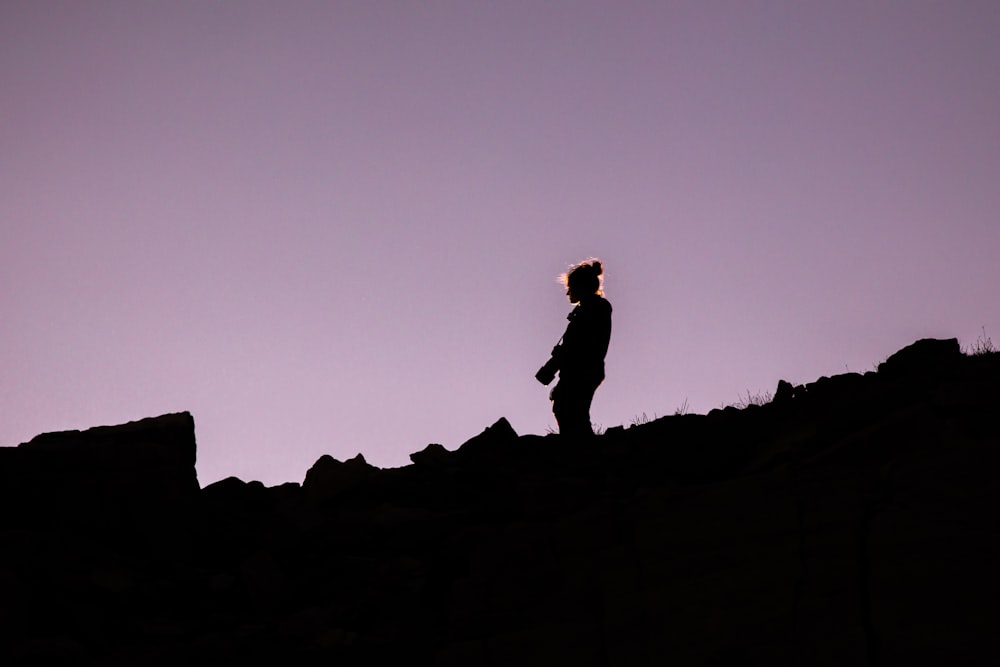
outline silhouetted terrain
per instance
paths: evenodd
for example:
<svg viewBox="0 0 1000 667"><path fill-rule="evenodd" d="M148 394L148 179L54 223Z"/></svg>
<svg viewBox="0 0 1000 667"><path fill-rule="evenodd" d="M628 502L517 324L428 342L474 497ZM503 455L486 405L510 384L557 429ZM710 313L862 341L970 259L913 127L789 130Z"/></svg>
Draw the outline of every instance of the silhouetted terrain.
<svg viewBox="0 0 1000 667"><path fill-rule="evenodd" d="M186 412L113 427L42 435L18 447L0 448L0 664L137 665L226 664L249 660L277 664L495 666L518 665L886 665L995 664L998 621L997 526L1000 453L1000 354L961 355L957 341L924 340L894 354L876 372L822 378L801 388L782 383L770 405L669 417L608 433L584 444L554 436L517 436L503 418L454 452L431 444L402 469L376 469L359 456L342 463L324 455L307 473L304 482L271 487L231 478L200 488L196 479L194 421Z"/></svg>

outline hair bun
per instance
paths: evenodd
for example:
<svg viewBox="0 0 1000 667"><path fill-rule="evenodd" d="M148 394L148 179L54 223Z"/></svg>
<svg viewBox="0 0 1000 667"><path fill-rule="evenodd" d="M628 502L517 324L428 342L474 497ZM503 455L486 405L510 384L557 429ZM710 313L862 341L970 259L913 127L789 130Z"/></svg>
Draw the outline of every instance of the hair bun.
<svg viewBox="0 0 1000 667"><path fill-rule="evenodd" d="M603 273L602 263L598 260L594 260L591 265L595 275L600 277Z"/></svg>

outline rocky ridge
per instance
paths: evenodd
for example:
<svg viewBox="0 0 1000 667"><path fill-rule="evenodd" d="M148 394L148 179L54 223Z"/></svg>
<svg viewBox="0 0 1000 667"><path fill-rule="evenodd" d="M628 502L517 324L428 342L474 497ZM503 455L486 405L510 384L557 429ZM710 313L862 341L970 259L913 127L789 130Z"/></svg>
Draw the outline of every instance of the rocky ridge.
<svg viewBox="0 0 1000 667"><path fill-rule="evenodd" d="M521 665L866 665L993 664L993 633L998 625L996 563L998 492L992 478L1000 463L1000 354L962 355L955 340L921 340L893 355L874 372L833 376L800 387L781 382L770 404L667 417L576 443L556 436L517 435L504 418L452 452L435 443L412 455L412 466L376 469L359 456L342 462L325 455L297 482L272 487L231 477L200 489L195 473L194 421L186 412L117 426L42 435L18 447L0 448L0 665L173 665L255 660L295 664L484 666Z"/></svg>

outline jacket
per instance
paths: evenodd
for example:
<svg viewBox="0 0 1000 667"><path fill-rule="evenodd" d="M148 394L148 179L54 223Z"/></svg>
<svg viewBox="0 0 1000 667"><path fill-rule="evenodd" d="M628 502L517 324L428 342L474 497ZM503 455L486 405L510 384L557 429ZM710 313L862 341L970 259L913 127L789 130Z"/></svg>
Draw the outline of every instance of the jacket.
<svg viewBox="0 0 1000 667"><path fill-rule="evenodd" d="M568 316L569 322L561 342L553 351L552 356L558 366L560 377L604 379L604 362L610 341L612 308L610 303L599 295L596 294L583 298Z"/></svg>

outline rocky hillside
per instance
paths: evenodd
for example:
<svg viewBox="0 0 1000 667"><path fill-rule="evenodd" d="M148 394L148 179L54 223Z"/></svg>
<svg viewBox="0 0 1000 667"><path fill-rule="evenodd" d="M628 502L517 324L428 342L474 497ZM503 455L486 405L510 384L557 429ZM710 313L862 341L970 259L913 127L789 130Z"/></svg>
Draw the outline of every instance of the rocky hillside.
<svg viewBox="0 0 1000 667"><path fill-rule="evenodd" d="M872 373L839 375L796 387L782 382L769 405L668 417L577 443L554 436L517 435L503 418L454 452L434 444L412 455L413 465L396 469L374 469L360 455L343 463L325 455L297 482L274 487L230 478L200 489L196 478L194 421L186 412L85 431L41 435L21 446L0 449L0 665L164 665L236 663L453 666L842 665L996 664L997 578L1000 444L1000 354L962 355L956 341L923 340L897 353Z"/></svg>

